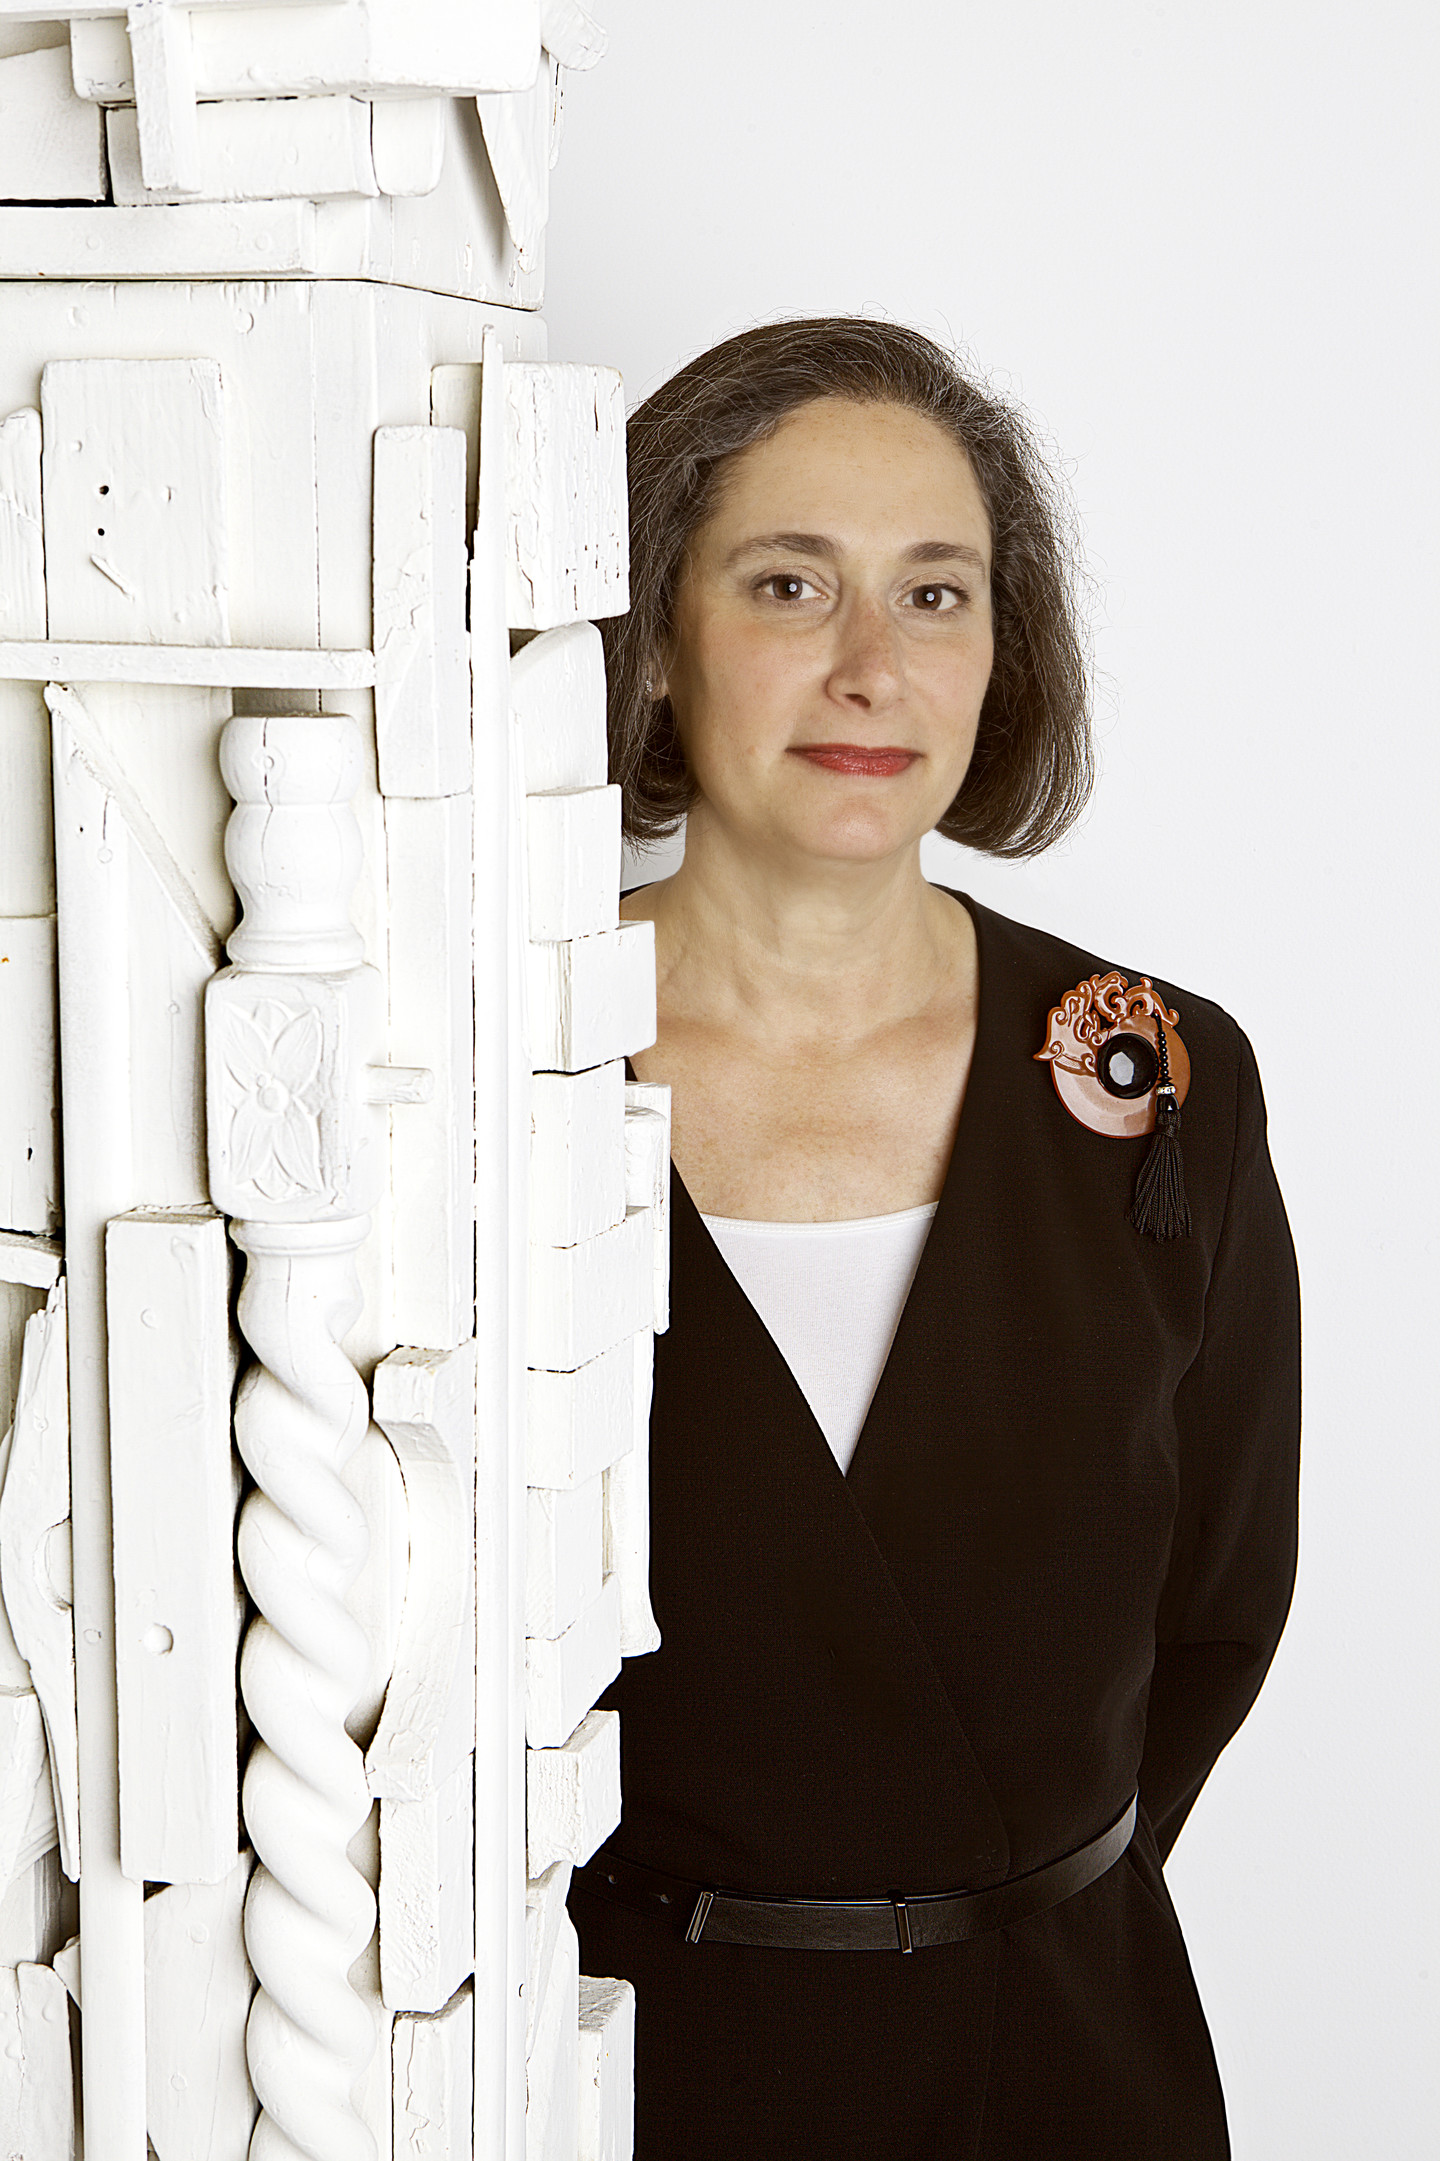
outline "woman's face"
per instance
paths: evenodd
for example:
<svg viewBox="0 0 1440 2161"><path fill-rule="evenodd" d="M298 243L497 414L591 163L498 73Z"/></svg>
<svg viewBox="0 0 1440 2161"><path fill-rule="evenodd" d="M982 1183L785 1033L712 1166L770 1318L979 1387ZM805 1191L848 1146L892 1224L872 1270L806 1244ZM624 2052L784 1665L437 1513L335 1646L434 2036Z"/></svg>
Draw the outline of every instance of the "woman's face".
<svg viewBox="0 0 1440 2161"><path fill-rule="evenodd" d="M908 408L825 397L793 412L771 438L738 455L726 470L716 511L694 538L677 596L675 637L660 684L670 697L690 770L701 792L690 822L716 820L747 850L836 861L875 862L911 846L945 814L967 771L993 658L990 523L967 458L948 433Z"/></svg>

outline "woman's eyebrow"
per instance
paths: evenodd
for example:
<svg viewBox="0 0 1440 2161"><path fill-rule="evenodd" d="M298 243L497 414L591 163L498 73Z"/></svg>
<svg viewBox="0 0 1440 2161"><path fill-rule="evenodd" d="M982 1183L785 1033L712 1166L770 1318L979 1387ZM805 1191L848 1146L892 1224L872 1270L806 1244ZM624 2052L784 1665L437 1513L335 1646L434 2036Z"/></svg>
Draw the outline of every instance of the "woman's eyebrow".
<svg viewBox="0 0 1440 2161"><path fill-rule="evenodd" d="M751 556L773 552L804 554L833 561L841 552L838 542L824 534L783 531L749 537L738 543L725 557L723 567L729 569ZM917 542L902 552L902 561L916 565L961 561L984 573L987 567L984 556L972 546L955 541L937 539Z"/></svg>

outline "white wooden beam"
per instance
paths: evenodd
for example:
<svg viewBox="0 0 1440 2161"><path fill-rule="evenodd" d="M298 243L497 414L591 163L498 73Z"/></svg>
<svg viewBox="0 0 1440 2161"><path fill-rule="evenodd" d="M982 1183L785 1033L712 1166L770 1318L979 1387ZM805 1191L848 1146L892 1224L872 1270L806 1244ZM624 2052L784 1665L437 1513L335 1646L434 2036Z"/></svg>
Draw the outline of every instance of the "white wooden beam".
<svg viewBox="0 0 1440 2161"><path fill-rule="evenodd" d="M536 1073L531 1083L529 1236L534 1243L559 1247L572 1246L622 1222L627 1202L625 1087L623 1063L618 1060L574 1074Z"/></svg>
<svg viewBox="0 0 1440 2161"><path fill-rule="evenodd" d="M473 2137L473 2091L474 2001L472 1985L467 1981L441 2010L430 2014L409 2013L396 2017L392 2031L393 2117L393 2161L459 2161L477 2152Z"/></svg>
<svg viewBox="0 0 1440 2161"><path fill-rule="evenodd" d="M527 1869L531 1878L537 1878L559 1861L582 1867L621 1821L620 1717L618 1712L591 1710L562 1747L527 1750Z"/></svg>
<svg viewBox="0 0 1440 2161"><path fill-rule="evenodd" d="M132 0L126 11L134 96L139 118L139 152L146 187L158 191L195 191L200 185L201 170L196 111L196 86L189 11L179 0Z"/></svg>
<svg viewBox="0 0 1440 2161"><path fill-rule="evenodd" d="M380 1801L380 1875L378 1895L381 1987L384 2004L392 2010L438 2011L475 1968L473 1881L474 1817L474 1759L468 1754L433 1793L417 1801Z"/></svg>
<svg viewBox="0 0 1440 2161"><path fill-rule="evenodd" d="M447 99L412 97L380 100L369 105L372 159L376 186L384 196L409 198L427 196L439 185L446 141Z"/></svg>
<svg viewBox="0 0 1440 2161"><path fill-rule="evenodd" d="M653 1326L656 1333L664 1333L669 1326L669 1290L671 1147L671 1090L667 1084L628 1082L625 1090L626 1196L627 1206L648 1208L652 1213L655 1304Z"/></svg>
<svg viewBox="0 0 1440 2161"><path fill-rule="evenodd" d="M579 1939L568 1915L561 1918L542 2001L537 2012L533 2043L527 2066L526 2161L573 2161L577 2151L579 2010Z"/></svg>
<svg viewBox="0 0 1440 2161"><path fill-rule="evenodd" d="M378 191L370 149L370 106L355 98L340 96L305 99L255 100L204 104L197 108L195 188L147 187L143 171L139 116L133 107L112 108L105 116L113 199L117 205L266 201L376 195Z"/></svg>
<svg viewBox="0 0 1440 2161"><path fill-rule="evenodd" d="M106 201L107 190L104 115L97 106L75 96L67 44L0 58L0 197L30 201Z"/></svg>
<svg viewBox="0 0 1440 2161"><path fill-rule="evenodd" d="M28 1286L48 1290L58 1281L63 1259L63 1245L58 1237L0 1231L0 1284Z"/></svg>
<svg viewBox="0 0 1440 2161"><path fill-rule="evenodd" d="M527 854L530 938L549 941L574 939L613 929L617 925L621 852L621 789L617 786L527 795Z"/></svg>
<svg viewBox="0 0 1440 2161"><path fill-rule="evenodd" d="M203 1885L174 1885L147 1898L144 1908L147 2063L147 2131L159 2161L246 2161L257 2106L246 2065L245 2028L255 1984L244 1947L243 1908L254 1859L247 1849L220 1882Z"/></svg>
<svg viewBox="0 0 1440 2161"><path fill-rule="evenodd" d="M653 1312L653 1230L650 1210L629 1210L621 1224L573 1247L530 1246L528 1356L530 1366L570 1372L650 1324Z"/></svg>
<svg viewBox="0 0 1440 2161"><path fill-rule="evenodd" d="M544 1997L550 1969L563 1920L573 1870L568 1863L556 1863L536 1879L526 1881L524 1904L524 2059L532 2053L539 2009Z"/></svg>
<svg viewBox="0 0 1440 2161"><path fill-rule="evenodd" d="M506 369L508 545L507 588L511 628L547 629L576 620L622 614L629 605L624 402L620 376L612 369L549 364L515 364Z"/></svg>
<svg viewBox="0 0 1440 2161"><path fill-rule="evenodd" d="M632 1983L623 1979L594 1978L582 1975L579 1982L579 2112L577 2128L577 2161L632 2161L634 2132L634 2059L636 1992Z"/></svg>
<svg viewBox="0 0 1440 2161"><path fill-rule="evenodd" d="M521 728L526 786L532 793L605 787L608 777L605 664L601 636L593 622L576 622L531 638L513 658L510 671L512 707Z"/></svg>
<svg viewBox="0 0 1440 2161"><path fill-rule="evenodd" d="M106 1235L111 1480L113 1515L122 1869L135 1882L211 1884L228 1877L237 1861L238 1786L234 1611L234 1488L230 1434L229 1262L223 1219L208 1210L133 1213L111 1220Z"/></svg>
<svg viewBox="0 0 1440 2161"><path fill-rule="evenodd" d="M649 1046L655 1039L656 1024L653 922L643 919L622 922L615 930L561 943L531 942L528 959L530 1057L534 1068L572 1072L614 1060Z"/></svg>
<svg viewBox="0 0 1440 2161"><path fill-rule="evenodd" d="M487 155L521 267L539 267L549 212L550 176L558 94L558 63L548 54L543 56L534 82L526 89L482 94L475 98Z"/></svg>
<svg viewBox="0 0 1440 2161"><path fill-rule="evenodd" d="M634 1401L636 1354L632 1344L624 1341L572 1372L533 1370L528 1374L528 1422L527 1477L532 1486L571 1488L609 1467L634 1444L635 1432Z"/></svg>
<svg viewBox="0 0 1440 2161"><path fill-rule="evenodd" d="M386 795L426 797L456 794L470 787L471 771L470 683L465 621L466 545L466 445L459 429L428 427L378 428L374 442L374 519L373 590L377 745L381 788Z"/></svg>
<svg viewBox="0 0 1440 2161"><path fill-rule="evenodd" d="M605 1521L605 1562L607 1581L615 1584L620 1603L620 1639L623 1656L646 1655L660 1647L660 1633L654 1617L649 1590L649 1423L653 1383L653 1334L647 1329L632 1339L634 1440L632 1447L609 1467L604 1475Z"/></svg>
<svg viewBox="0 0 1440 2161"><path fill-rule="evenodd" d="M375 663L369 650L152 646L133 643L11 641L0 644L0 681L96 684L121 681L136 684L255 688L285 691L362 689L374 683Z"/></svg>
<svg viewBox="0 0 1440 2161"><path fill-rule="evenodd" d="M54 916L0 920L0 1039L7 1047L5 1086L0 1093L0 1222L7 1231L44 1235L58 1229L60 1218L56 1036L56 929Z"/></svg>
<svg viewBox="0 0 1440 2161"><path fill-rule="evenodd" d="M621 1662L619 1586L613 1576L607 1576L598 1597L559 1638L526 1640L526 1732L530 1747L561 1747L619 1671Z"/></svg>
<svg viewBox="0 0 1440 2161"><path fill-rule="evenodd" d="M43 639L47 633L41 498L41 419L37 410L23 409L0 419L0 639ZM4 126L5 69L14 66L14 60L0 62L0 131ZM54 55L48 51L19 58L50 60ZM0 147L0 174L7 153Z"/></svg>
<svg viewBox="0 0 1440 2161"><path fill-rule="evenodd" d="M599 1593L602 1576L603 1544L603 1500L600 1475L571 1490L531 1488L527 1494L526 1633L530 1638L555 1638L565 1632Z"/></svg>
<svg viewBox="0 0 1440 2161"><path fill-rule="evenodd" d="M75 2142L68 1997L63 1981L50 1967L34 1962L0 1970L0 2117L8 2152L27 2161L73 2161Z"/></svg>

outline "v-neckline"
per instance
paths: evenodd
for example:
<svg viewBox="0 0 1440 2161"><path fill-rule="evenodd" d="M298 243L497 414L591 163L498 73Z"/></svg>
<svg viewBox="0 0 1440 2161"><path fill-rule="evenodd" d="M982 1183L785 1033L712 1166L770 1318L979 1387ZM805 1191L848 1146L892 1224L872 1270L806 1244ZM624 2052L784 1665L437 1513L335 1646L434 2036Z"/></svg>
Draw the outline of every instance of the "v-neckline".
<svg viewBox="0 0 1440 2161"><path fill-rule="evenodd" d="M987 1018L993 1011L993 999L988 995L981 908L968 896L952 888L940 887L966 909L975 933L977 962L975 1040L951 1150L924 1244L847 1467L843 1471L787 1358L727 1261L671 1156L671 1184L679 1189L729 1281L773 1347L817 1443L831 1469L860 1508L853 1480L856 1467L875 1452L871 1435L877 1424L877 1411L887 1394L903 1341L908 1342L910 1320L920 1284L938 1264L932 1256L958 1203L952 1197L957 1184L956 1164L974 1119L968 1117L988 1033ZM635 1078L627 1057L626 1073Z"/></svg>

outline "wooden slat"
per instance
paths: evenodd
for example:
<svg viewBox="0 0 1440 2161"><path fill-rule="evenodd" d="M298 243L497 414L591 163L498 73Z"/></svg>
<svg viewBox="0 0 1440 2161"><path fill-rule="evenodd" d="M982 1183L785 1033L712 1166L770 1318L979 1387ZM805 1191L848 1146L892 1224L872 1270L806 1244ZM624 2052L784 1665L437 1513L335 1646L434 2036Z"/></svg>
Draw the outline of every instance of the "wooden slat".
<svg viewBox="0 0 1440 2161"><path fill-rule="evenodd" d="M31 201L106 201L106 169L103 114L97 106L75 96L67 44L0 58L0 197Z"/></svg>
<svg viewBox="0 0 1440 2161"><path fill-rule="evenodd" d="M41 500L41 422L39 412L25 408L0 419L0 639L43 639L47 633ZM4 70L15 65L13 60L0 63L0 132L4 126ZM17 58L47 60L64 56L44 52ZM0 146L0 172L5 152Z"/></svg>
<svg viewBox="0 0 1440 2161"><path fill-rule="evenodd" d="M562 1917L536 2022L527 2070L526 2161L573 2161L577 2151L579 1998L579 1953L577 1933L567 1915Z"/></svg>
<svg viewBox="0 0 1440 2161"><path fill-rule="evenodd" d="M474 1805L474 1760L469 1755L432 1794L415 1801L381 1800L379 1912L381 1988L385 2005L396 2011L434 2011L441 2008L473 1970L475 1959L473 1885Z"/></svg>
<svg viewBox="0 0 1440 2161"><path fill-rule="evenodd" d="M576 1074L536 1073L531 1084L531 1116L529 1236L534 1243L559 1247L572 1246L622 1222L627 1200L625 1086L623 1062L615 1061Z"/></svg>
<svg viewBox="0 0 1440 2161"><path fill-rule="evenodd" d="M629 1210L621 1224L573 1247L559 1248L531 1245L529 1260L528 1362L532 1366L570 1372L650 1324L653 1308L653 1230L650 1210Z"/></svg>
<svg viewBox="0 0 1440 2161"><path fill-rule="evenodd" d="M574 1486L610 1466L633 1445L635 1430L634 1392L636 1357L632 1344L623 1342L572 1372L531 1371L528 1375L527 1475L530 1485L563 1488Z"/></svg>
<svg viewBox="0 0 1440 2161"><path fill-rule="evenodd" d="M473 2137L474 1996L468 1981L438 2013L404 2014L395 2019L392 2031L393 2161L457 2161L476 2152Z"/></svg>
<svg viewBox="0 0 1440 2161"><path fill-rule="evenodd" d="M308 200L229 205L189 204L174 207L163 220L152 216L148 207L0 206L0 257L8 279L91 280L101 260L107 281L271 277L316 275L322 262L316 205Z"/></svg>
<svg viewBox="0 0 1440 2161"><path fill-rule="evenodd" d="M349 96L280 100L257 99L201 105L197 111L195 188L183 191L163 186L147 188L143 170L139 120L135 107L115 108L105 118L113 198L116 204L267 201L297 198L316 200L336 196L373 196L378 192L370 150L370 106Z"/></svg>
<svg viewBox="0 0 1440 2161"><path fill-rule="evenodd" d="M5 1082L0 1092L0 1225L7 1231L46 1235L58 1229L60 1218L58 1139L58 1076L56 1058L56 928L53 916L0 920L0 1039L7 1047Z"/></svg>
<svg viewBox="0 0 1440 2161"><path fill-rule="evenodd" d="M620 1640L624 1657L648 1654L660 1647L660 1638L649 1596L649 1424L653 1379L653 1334L648 1328L632 1338L634 1435L632 1447L618 1458L604 1473L605 1521L605 1568L620 1601Z"/></svg>
<svg viewBox="0 0 1440 2161"><path fill-rule="evenodd" d="M0 2122L4 2128L7 2152L29 2161L72 2161L75 2143L68 1998L63 1980L49 1967L35 1962L0 1970Z"/></svg>
<svg viewBox="0 0 1440 2161"><path fill-rule="evenodd" d="M179 0L130 0L126 15L134 94L139 120L139 152L146 184L158 192L176 189L192 191L199 187L201 170L196 111L196 88L189 14Z"/></svg>
<svg viewBox="0 0 1440 2161"><path fill-rule="evenodd" d="M245 2161L257 2107L246 2065L245 2026L255 1982L243 1946L243 1906L254 1859L247 1849L217 1884L170 1887L147 1898L144 1909L147 2131L158 2161Z"/></svg>
<svg viewBox="0 0 1440 2161"><path fill-rule="evenodd" d="M628 517L626 504L625 419L621 379L614 369L519 363L506 369L507 425L507 590L510 627L546 629L581 619L616 615L628 608Z"/></svg>
<svg viewBox="0 0 1440 2161"><path fill-rule="evenodd" d="M605 668L601 637L593 622L573 623L529 639L510 663L511 702L521 731L526 789L531 792L605 787L608 777Z"/></svg>
<svg viewBox="0 0 1440 2161"><path fill-rule="evenodd" d="M577 2161L631 2161L634 2136L634 2072L636 1992L632 1983L623 1979L594 1978L582 1975L579 1981L579 2107L577 2129Z"/></svg>
<svg viewBox="0 0 1440 2161"><path fill-rule="evenodd" d="M621 1658L619 1586L613 1576L606 1577L599 1595L563 1635L555 1639L527 1639L526 1733L530 1747L561 1747L619 1671Z"/></svg>
<svg viewBox="0 0 1440 2161"><path fill-rule="evenodd" d="M527 1872L535 1879L560 1860L581 1867L618 1825L621 1817L620 1753L620 1717L617 1712L592 1710L560 1748L527 1750Z"/></svg>
<svg viewBox="0 0 1440 2161"><path fill-rule="evenodd" d="M560 1636L600 1592L603 1554L603 1499L600 1474L580 1486L569 1489L531 1488L527 1494L526 1636L552 1638Z"/></svg>
<svg viewBox="0 0 1440 2161"><path fill-rule="evenodd" d="M447 427L378 428L374 443L374 553L373 592L377 747L381 789L388 796L426 797L456 794L469 787L471 771L470 683L465 620L466 548L466 450L463 432Z"/></svg>
<svg viewBox="0 0 1440 2161"><path fill-rule="evenodd" d="M654 1231L653 1257L655 1302L653 1326L656 1333L664 1333L669 1326L669 1283L671 1155L671 1090L667 1084L628 1082L625 1089L626 1200L629 1207L645 1207L651 1211Z"/></svg>
<svg viewBox="0 0 1440 2161"><path fill-rule="evenodd" d="M577 1071L625 1056L653 1044L656 1026L653 922L642 920L622 922L615 930L561 943L531 942L528 957L530 1056L536 1070Z"/></svg>
<svg viewBox="0 0 1440 2161"><path fill-rule="evenodd" d="M85 684L115 682L293 690L343 690L364 688L374 683L375 662L369 650L162 646L136 643L9 641L0 644L0 681Z"/></svg>
<svg viewBox="0 0 1440 2161"><path fill-rule="evenodd" d="M613 929L617 925L621 863L621 790L617 785L527 796L527 863L530 937L536 940L574 939Z"/></svg>

